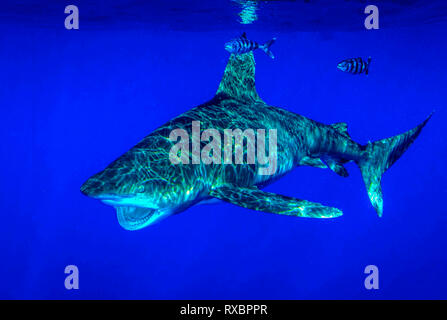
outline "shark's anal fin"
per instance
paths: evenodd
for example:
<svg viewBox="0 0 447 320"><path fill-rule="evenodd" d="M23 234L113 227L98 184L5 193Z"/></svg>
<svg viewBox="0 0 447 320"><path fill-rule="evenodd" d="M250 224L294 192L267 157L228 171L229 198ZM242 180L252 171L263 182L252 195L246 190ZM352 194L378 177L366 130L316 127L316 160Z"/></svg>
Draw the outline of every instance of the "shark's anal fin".
<svg viewBox="0 0 447 320"><path fill-rule="evenodd" d="M223 94L231 98L244 101L254 101L261 100L256 91L255 84L255 63L253 54L253 52L238 55L232 54L229 59L217 91L215 95Z"/></svg>
<svg viewBox="0 0 447 320"><path fill-rule="evenodd" d="M338 208L327 207L320 204L276 194L262 191L255 187L248 188L233 186L221 186L210 191L210 196L217 198L242 207L259 211L294 216L300 217L321 218L331 218L341 216L342 212Z"/></svg>
<svg viewBox="0 0 447 320"><path fill-rule="evenodd" d="M321 160L326 164L328 168L332 170L334 172L343 177L348 177L349 175L348 171L346 169L343 165L343 164L339 162L335 159L327 155L323 155L322 157L321 155Z"/></svg>

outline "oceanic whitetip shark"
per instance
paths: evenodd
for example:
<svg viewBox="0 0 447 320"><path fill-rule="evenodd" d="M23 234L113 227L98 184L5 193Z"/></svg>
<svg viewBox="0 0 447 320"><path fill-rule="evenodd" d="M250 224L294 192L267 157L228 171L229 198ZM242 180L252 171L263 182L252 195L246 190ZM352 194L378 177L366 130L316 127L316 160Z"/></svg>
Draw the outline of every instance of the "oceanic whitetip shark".
<svg viewBox="0 0 447 320"><path fill-rule="evenodd" d="M290 216L318 218L331 218L343 215L339 209L308 201L262 191L263 187L281 177L298 166L310 166L330 169L344 178L349 175L343 164L354 161L360 169L371 202L380 217L383 211L381 183L382 174L400 157L418 136L430 117L414 128L400 135L363 145L353 141L347 132L346 123L323 124L286 110L268 105L259 97L255 87L255 61L252 53L239 55L231 55L216 93L211 100L188 111L171 120L147 136L127 152L84 183L81 188L82 193L115 207L119 223L127 230L141 229L167 216L181 212L196 204L218 199L249 209ZM172 131L180 128L191 134L192 121L199 121L202 129L212 128L222 132L226 129L277 129L277 147L275 157L277 161L276 171L272 175L258 174L262 164L241 164L205 163L173 164L169 157L170 150L177 143L169 138ZM266 145L267 151L274 152L272 148Z"/></svg>

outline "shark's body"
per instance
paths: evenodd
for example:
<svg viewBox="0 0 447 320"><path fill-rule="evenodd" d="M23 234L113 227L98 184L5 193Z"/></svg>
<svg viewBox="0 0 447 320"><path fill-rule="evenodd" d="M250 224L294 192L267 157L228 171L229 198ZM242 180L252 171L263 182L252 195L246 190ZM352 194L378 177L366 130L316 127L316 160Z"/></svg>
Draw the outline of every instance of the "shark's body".
<svg viewBox="0 0 447 320"><path fill-rule="evenodd" d="M307 201L261 191L262 187L283 176L297 166L304 165L330 169L342 176L348 175L343 163L354 161L360 167L370 199L378 214L382 215L382 198L380 182L383 172L395 162L414 140L428 120L406 133L363 146L353 141L347 133L345 123L326 125L285 110L267 105L258 95L255 88L255 65L252 53L241 55L231 55L215 97L210 101L186 112L157 129L102 171L89 179L80 189L83 193L113 206L117 209L118 220L125 229L131 230L140 229L169 215L183 211L193 205L213 199L219 199L244 207L260 211L303 217L323 218L340 216L342 212L338 209ZM176 142L169 139L172 129L183 129L191 135L191 125L192 121L199 121L202 129L212 128L222 132L226 129L275 129L277 133L277 166L274 175L259 175L260 164L172 164L169 155L171 149Z"/></svg>

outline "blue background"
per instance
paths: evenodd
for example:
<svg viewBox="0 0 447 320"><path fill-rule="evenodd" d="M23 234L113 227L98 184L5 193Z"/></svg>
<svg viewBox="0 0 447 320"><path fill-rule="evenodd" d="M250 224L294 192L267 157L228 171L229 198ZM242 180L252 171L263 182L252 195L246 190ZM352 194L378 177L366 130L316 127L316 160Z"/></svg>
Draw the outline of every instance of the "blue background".
<svg viewBox="0 0 447 320"><path fill-rule="evenodd" d="M0 298L25 299L323 299L384 299L447 298L446 253L447 191L445 123L447 119L447 77L445 5L440 1L415 2L409 6L395 6L384 0L379 30L367 31L363 26L365 3L345 3L330 11L328 2L262 4L257 22L246 26L237 23L239 7L222 0L212 8L197 1L163 4L119 1L97 2L77 1L80 11L80 30L64 30L64 7L69 3L46 1L2 2L0 41L1 161L0 182ZM222 44L244 31L250 39L262 42L276 36L273 61L261 51L255 52L257 91L265 101L324 123L347 122L352 139L364 143L401 133L417 125L434 109L435 115L409 150L383 177L384 217L378 218L367 197L360 173L354 164L347 165L351 177L344 179L330 171L301 166L265 190L339 207L345 215L333 220L301 219L252 211L225 203L197 206L140 231L130 232L120 228L113 208L82 195L79 190L82 183L169 119L210 99L216 90L229 56ZM351 76L335 69L341 59L372 55L370 75ZM80 267L80 290L64 289L64 267L72 263ZM370 264L380 267L380 290L364 289L364 267Z"/></svg>

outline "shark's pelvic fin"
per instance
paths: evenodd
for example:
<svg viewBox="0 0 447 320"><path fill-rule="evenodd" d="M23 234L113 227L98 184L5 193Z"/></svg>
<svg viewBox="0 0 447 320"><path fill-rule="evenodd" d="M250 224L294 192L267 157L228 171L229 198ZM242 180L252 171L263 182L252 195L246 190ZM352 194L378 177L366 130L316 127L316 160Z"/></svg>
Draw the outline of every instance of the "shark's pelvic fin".
<svg viewBox="0 0 447 320"><path fill-rule="evenodd" d="M252 52L239 55L232 54L230 57L224 72L224 74L217 90L216 95L222 94L235 99L243 101L256 101L261 100L256 91L255 84L255 63L253 53Z"/></svg>
<svg viewBox="0 0 447 320"><path fill-rule="evenodd" d="M217 198L242 207L259 211L294 216L300 217L321 218L330 218L337 217L342 215L342 211L336 208L324 206L320 204L276 194L262 191L255 187L251 187L247 188L234 186L221 186L210 191L210 196Z"/></svg>
<svg viewBox="0 0 447 320"><path fill-rule="evenodd" d="M299 164L301 166L310 166L320 168L327 168L327 165L319 158L314 158L305 156L305 157L302 158Z"/></svg>
<svg viewBox="0 0 447 320"><path fill-rule="evenodd" d="M383 202L381 180L383 173L395 163L415 140L432 115L431 113L428 118L416 127L404 133L392 137L367 144L364 148L364 155L358 160L356 162L360 169L370 200L376 211L379 217L381 217L383 213Z"/></svg>

